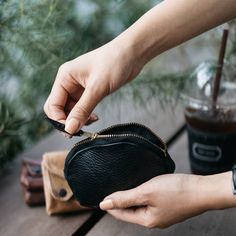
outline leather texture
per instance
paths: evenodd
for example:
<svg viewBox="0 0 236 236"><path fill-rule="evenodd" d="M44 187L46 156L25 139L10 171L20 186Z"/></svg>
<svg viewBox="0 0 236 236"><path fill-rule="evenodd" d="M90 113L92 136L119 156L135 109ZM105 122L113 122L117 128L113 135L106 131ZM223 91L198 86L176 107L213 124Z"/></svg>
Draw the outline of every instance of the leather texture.
<svg viewBox="0 0 236 236"><path fill-rule="evenodd" d="M63 169L66 156L69 151L58 151L56 152L49 152L44 154L43 157L42 165L43 179L45 196L46 204L46 212L50 215L75 211L82 210L86 209L83 207L74 199L73 194L66 180L65 179Z"/></svg>
<svg viewBox="0 0 236 236"><path fill-rule="evenodd" d="M236 166L235 164L232 168L232 182L233 190L233 194L236 195Z"/></svg>
<svg viewBox="0 0 236 236"><path fill-rule="evenodd" d="M75 198L79 201L81 205L94 208L98 208L101 201L108 195L116 191L126 190L137 186L156 176L174 172L175 166L166 149L166 145L154 133L144 126L136 123L122 124L114 126L98 133L95 139L86 139L75 145L69 153L66 158L64 171L66 179L74 194ZM114 136L101 136L109 134Z"/></svg>
<svg viewBox="0 0 236 236"><path fill-rule="evenodd" d="M31 206L35 206L44 205L45 201L44 196L43 186L43 182L41 170L41 161L37 161L30 159L23 159L22 162L22 166L21 170L20 181L22 188L24 201L27 205Z"/></svg>

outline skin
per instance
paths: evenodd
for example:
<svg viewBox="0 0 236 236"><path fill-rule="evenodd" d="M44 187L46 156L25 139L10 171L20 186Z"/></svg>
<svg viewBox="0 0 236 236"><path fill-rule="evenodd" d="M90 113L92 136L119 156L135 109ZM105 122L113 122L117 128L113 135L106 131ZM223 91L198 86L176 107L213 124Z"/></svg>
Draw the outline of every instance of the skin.
<svg viewBox="0 0 236 236"><path fill-rule="evenodd" d="M231 181L232 175L231 171L226 173L209 176L204 176L180 174L169 174L156 177L145 183L131 190L116 192L105 198L103 202L100 203L100 208L107 211L117 219L141 225L150 228L156 227L165 228L174 224L180 222L209 210L223 209L233 207L236 205L236 198L232 193L232 185Z"/></svg>
<svg viewBox="0 0 236 236"><path fill-rule="evenodd" d="M165 0L149 11L125 31L113 40L103 46L63 64L59 69L50 94L44 106L45 113L51 118L66 123L66 131L72 134L81 128L86 122L96 120L95 115L91 114L95 107L102 99L133 79L152 58L173 47L180 44L197 35L236 17L236 0L187 0ZM159 176L131 190L115 193L107 197L100 205L101 209L106 210L116 218L148 227L166 227L212 209L223 209L236 206L236 197L232 195L231 171L221 174L209 176L185 175L176 174Z"/></svg>

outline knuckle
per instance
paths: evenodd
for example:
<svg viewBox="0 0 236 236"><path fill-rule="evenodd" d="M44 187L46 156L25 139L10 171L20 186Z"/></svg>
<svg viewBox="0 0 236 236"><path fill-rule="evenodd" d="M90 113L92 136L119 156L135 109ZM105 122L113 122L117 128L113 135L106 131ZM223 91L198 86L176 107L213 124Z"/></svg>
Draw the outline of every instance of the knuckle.
<svg viewBox="0 0 236 236"><path fill-rule="evenodd" d="M129 202L125 199L122 197L118 195L118 196L113 197L111 198L113 206L115 207L113 208L125 208L130 204L128 204Z"/></svg>
<svg viewBox="0 0 236 236"><path fill-rule="evenodd" d="M122 204L121 199L120 197L117 197L114 199L115 198L111 199L114 209L115 208L120 208Z"/></svg>
<svg viewBox="0 0 236 236"><path fill-rule="evenodd" d="M45 103L43 107L44 112L47 114L47 110L48 110L46 103Z"/></svg>
<svg viewBox="0 0 236 236"><path fill-rule="evenodd" d="M148 228L152 228L156 227L157 223L156 225L156 217L155 219L152 215L148 214L148 216L147 214L144 220L144 226Z"/></svg>
<svg viewBox="0 0 236 236"><path fill-rule="evenodd" d="M64 64L62 64L58 69L58 74L60 74L64 73L65 69L64 68Z"/></svg>
<svg viewBox="0 0 236 236"><path fill-rule="evenodd" d="M151 222L147 225L147 228L151 229L155 228L155 224Z"/></svg>
<svg viewBox="0 0 236 236"><path fill-rule="evenodd" d="M48 116L49 114L48 101L49 100L47 100L44 105L43 108L44 111Z"/></svg>
<svg viewBox="0 0 236 236"><path fill-rule="evenodd" d="M164 229L168 227L169 226L166 221L160 218L161 217L156 217L154 222L152 222L154 225L154 227L158 227L160 229Z"/></svg>
<svg viewBox="0 0 236 236"><path fill-rule="evenodd" d="M94 95L100 99L104 97L105 97L110 94L110 92L108 86L104 83L99 82L99 80L95 80L95 79L87 85L87 88L90 93Z"/></svg>
<svg viewBox="0 0 236 236"><path fill-rule="evenodd" d="M85 108L81 105L75 105L75 107L74 107L72 116L74 116L79 119L85 122L86 122L90 114L87 110L86 108Z"/></svg>
<svg viewBox="0 0 236 236"><path fill-rule="evenodd" d="M150 229L155 227L155 225L153 221L150 221L148 220L144 222L144 225L145 227Z"/></svg>
<svg viewBox="0 0 236 236"><path fill-rule="evenodd" d="M140 192L140 194L138 194L136 198L138 202L139 202L144 205L148 205L150 201L151 198L150 198L149 194L147 194L143 191L144 192Z"/></svg>
<svg viewBox="0 0 236 236"><path fill-rule="evenodd" d="M69 64L69 62L66 62L60 65L58 70L59 72L63 72L67 71Z"/></svg>
<svg viewBox="0 0 236 236"><path fill-rule="evenodd" d="M69 77L69 73L70 63L68 62L66 62L60 66L58 70L58 73L57 73L62 80L62 78L64 79Z"/></svg>

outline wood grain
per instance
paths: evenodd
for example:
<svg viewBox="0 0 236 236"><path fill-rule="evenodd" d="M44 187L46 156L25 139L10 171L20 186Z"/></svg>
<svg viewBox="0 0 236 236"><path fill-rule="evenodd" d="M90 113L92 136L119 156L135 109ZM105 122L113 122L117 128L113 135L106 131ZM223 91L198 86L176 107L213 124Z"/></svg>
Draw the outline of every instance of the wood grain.
<svg viewBox="0 0 236 236"><path fill-rule="evenodd" d="M57 132L55 132L47 137L37 144L31 149L21 154L13 163L10 169L1 176L0 183L0 235L9 236L22 235L26 236L31 235L37 236L42 235L48 236L53 235L71 235L91 216L91 212L87 212L79 214L69 214L65 216L57 216L49 217L46 213L44 207L31 208L25 205L23 201L19 180L20 168L20 162L23 157L38 158L45 152L59 150L63 150L72 146L79 138L74 138L71 140L67 140ZM97 113L100 119L97 123L85 128L85 130L96 131L115 123L132 122L137 122L145 124L166 140L183 121L182 111L181 107L174 110L170 107L168 107L164 110L160 108L160 104L154 99L148 101L145 107L137 109L133 104L128 101L113 107L106 104L97 109ZM117 222L111 221L116 225ZM104 102L109 104L109 101Z"/></svg>
<svg viewBox="0 0 236 236"><path fill-rule="evenodd" d="M162 230L158 229L148 229L141 226L131 224L119 221L107 214L105 216L87 235L90 236L135 236L139 235L156 236L189 236L187 235L196 236L213 236L224 235L231 236L236 235L236 226L235 221L236 217L236 213L235 209L226 209L228 210L216 211L211 211L196 217L190 219L183 222ZM187 147L187 136L185 133L178 141L170 150L170 154L176 162L177 167L176 172L181 173L190 173L190 169L189 165Z"/></svg>
<svg viewBox="0 0 236 236"><path fill-rule="evenodd" d="M62 150L70 147L73 142L65 140L59 133L53 133L35 146L30 150L21 154L8 171L8 173L1 177L0 186L1 193L0 196L0 235L14 236L17 235L66 235L70 235L90 216L91 212L86 212L79 214L69 214L65 216L55 216L51 217L46 214L44 207L29 207L25 205L23 201L21 187L19 182L20 166L20 161L22 157L39 158L45 151L49 151L61 149Z"/></svg>

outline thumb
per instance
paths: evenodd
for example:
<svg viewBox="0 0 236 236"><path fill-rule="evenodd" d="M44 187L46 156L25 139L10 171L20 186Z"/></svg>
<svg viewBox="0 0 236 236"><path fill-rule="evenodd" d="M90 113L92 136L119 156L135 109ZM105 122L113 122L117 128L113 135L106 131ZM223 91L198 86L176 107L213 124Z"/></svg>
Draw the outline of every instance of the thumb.
<svg viewBox="0 0 236 236"><path fill-rule="evenodd" d="M68 116L65 123L65 131L71 134L73 134L79 130L80 130L82 126L86 123L89 118L89 117L93 110L101 99L99 98L97 94L92 92L90 89L86 88L83 93L78 102L76 103L71 111Z"/></svg>
<svg viewBox="0 0 236 236"><path fill-rule="evenodd" d="M103 210L109 210L117 208L126 208L136 206L140 206L147 205L147 200L145 196L142 191L141 192L139 187L130 190L122 191L121 191L114 193L104 199L100 204L100 208Z"/></svg>

